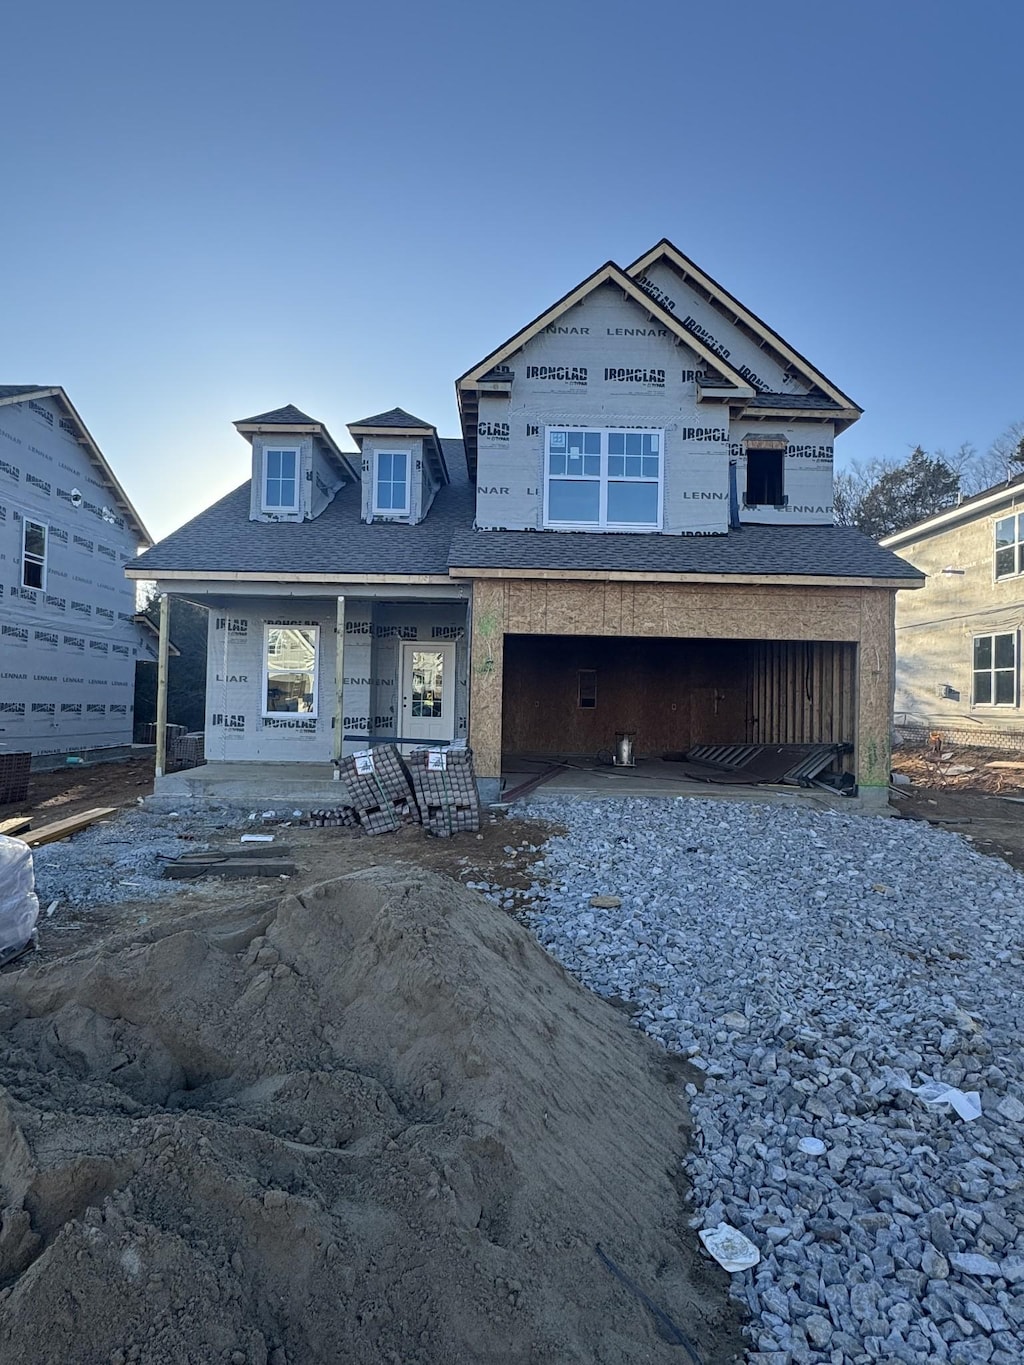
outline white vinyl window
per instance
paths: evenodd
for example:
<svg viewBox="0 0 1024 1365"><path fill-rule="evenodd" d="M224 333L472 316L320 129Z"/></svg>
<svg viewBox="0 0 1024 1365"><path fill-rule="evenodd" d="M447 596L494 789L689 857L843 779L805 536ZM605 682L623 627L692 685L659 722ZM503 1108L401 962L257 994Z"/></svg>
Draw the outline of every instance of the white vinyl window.
<svg viewBox="0 0 1024 1365"><path fill-rule="evenodd" d="M264 637L264 717L284 713L301 714L311 718L317 715L317 672L319 627L288 627L266 626Z"/></svg>
<svg viewBox="0 0 1024 1365"><path fill-rule="evenodd" d="M26 518L23 521L22 576L22 585L27 588L45 590L48 528L45 524Z"/></svg>
<svg viewBox="0 0 1024 1365"><path fill-rule="evenodd" d="M994 576L998 579L1014 576L1024 573L1024 514L999 519L995 524Z"/></svg>
<svg viewBox="0 0 1024 1365"><path fill-rule="evenodd" d="M973 701L975 705L1017 706L1019 690L1017 633L1011 632L973 637Z"/></svg>
<svg viewBox="0 0 1024 1365"><path fill-rule="evenodd" d="M594 430L551 427L546 428L544 506L544 524L551 527L615 529L619 530L660 529L662 520L663 482L663 431Z"/></svg>
<svg viewBox="0 0 1024 1365"><path fill-rule="evenodd" d="M295 447L276 447L264 449L263 510L269 512L293 512L299 509L299 449Z"/></svg>
<svg viewBox="0 0 1024 1365"><path fill-rule="evenodd" d="M375 457L374 502L374 512L384 514L408 514L410 509L409 496L409 453L405 451L392 452L378 451Z"/></svg>

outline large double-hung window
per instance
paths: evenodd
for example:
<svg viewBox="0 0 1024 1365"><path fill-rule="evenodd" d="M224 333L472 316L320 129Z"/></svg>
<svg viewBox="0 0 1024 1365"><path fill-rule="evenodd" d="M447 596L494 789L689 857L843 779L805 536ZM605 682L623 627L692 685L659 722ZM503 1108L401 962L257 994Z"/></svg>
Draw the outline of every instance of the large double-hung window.
<svg viewBox="0 0 1024 1365"><path fill-rule="evenodd" d="M660 529L662 516L663 470L663 432L550 427L546 428L544 522L549 527L614 529L619 530Z"/></svg>
<svg viewBox="0 0 1024 1365"><path fill-rule="evenodd" d="M1018 704L1019 679L1018 664L1018 641L1016 632L974 636L973 645L973 701L975 705L1014 706Z"/></svg>
<svg viewBox="0 0 1024 1365"><path fill-rule="evenodd" d="M995 548L994 575L996 579L1024 574L1024 514L1017 514L998 520L995 524Z"/></svg>

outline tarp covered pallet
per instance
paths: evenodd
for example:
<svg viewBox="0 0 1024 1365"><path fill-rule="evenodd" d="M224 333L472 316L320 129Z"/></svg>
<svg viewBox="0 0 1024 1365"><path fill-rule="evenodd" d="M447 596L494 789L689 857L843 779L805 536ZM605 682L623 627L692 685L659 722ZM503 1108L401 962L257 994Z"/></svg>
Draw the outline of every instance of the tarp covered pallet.
<svg viewBox="0 0 1024 1365"><path fill-rule="evenodd" d="M418 818L406 768L396 746L388 744L354 754L341 761L341 774L347 788L350 801L358 816L360 824L369 835L395 831L404 823Z"/></svg>
<svg viewBox="0 0 1024 1365"><path fill-rule="evenodd" d="M423 825L436 835L446 837L457 832L472 832L480 829L480 811L471 751L467 747L454 746L443 749L422 749L413 751L408 757L407 763Z"/></svg>

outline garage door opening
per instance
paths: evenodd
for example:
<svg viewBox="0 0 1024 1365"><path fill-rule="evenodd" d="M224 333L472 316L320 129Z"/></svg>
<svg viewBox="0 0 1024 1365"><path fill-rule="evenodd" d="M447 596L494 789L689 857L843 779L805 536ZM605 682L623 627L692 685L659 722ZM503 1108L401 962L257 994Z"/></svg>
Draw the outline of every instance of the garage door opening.
<svg viewBox="0 0 1024 1365"><path fill-rule="evenodd" d="M658 758L699 746L767 744L854 744L856 647L853 643L587 636L509 635L505 638L502 747L505 757L535 756L592 758L613 748L616 731L633 731L638 758Z"/></svg>

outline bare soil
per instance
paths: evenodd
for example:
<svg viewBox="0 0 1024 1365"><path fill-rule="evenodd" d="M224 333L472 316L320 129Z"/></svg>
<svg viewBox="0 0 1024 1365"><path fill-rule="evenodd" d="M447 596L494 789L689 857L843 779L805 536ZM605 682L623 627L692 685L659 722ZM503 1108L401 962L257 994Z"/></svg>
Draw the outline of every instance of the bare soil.
<svg viewBox="0 0 1024 1365"><path fill-rule="evenodd" d="M1019 751L943 746L938 759L926 749L900 749L893 755L893 771L910 777L911 787L900 787L892 803L903 818L923 819L963 835L981 852L1003 858L1018 870L1024 870L1024 803L1010 798L1024 798L1024 755ZM948 754L949 758L944 762L940 754ZM956 772L961 766L971 771ZM1021 765L1012 767L996 766L1005 764Z"/></svg>
<svg viewBox="0 0 1024 1365"><path fill-rule="evenodd" d="M338 1362L634 1365L684 1360L688 1343L707 1365L741 1359L736 1307L726 1298L726 1275L703 1257L685 1224L678 1171L688 1126L680 1085L688 1070L629 1029L622 1015L575 984L512 917L438 873L407 865L363 869L341 878L191 910L177 901L158 920L0 977L0 1357L20 1364L149 1365L333 1365ZM380 858L384 839L332 840ZM634 1286L613 1275L601 1251ZM436 856L459 857L455 842Z"/></svg>

